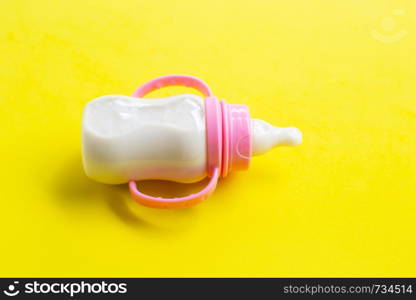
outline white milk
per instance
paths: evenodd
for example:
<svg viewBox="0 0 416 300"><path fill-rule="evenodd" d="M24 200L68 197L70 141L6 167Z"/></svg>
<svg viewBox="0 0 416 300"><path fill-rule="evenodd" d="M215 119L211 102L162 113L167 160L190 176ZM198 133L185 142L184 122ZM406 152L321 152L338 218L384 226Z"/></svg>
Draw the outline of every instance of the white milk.
<svg viewBox="0 0 416 300"><path fill-rule="evenodd" d="M87 104L83 117L83 159L85 171L89 177L101 182L113 184L125 183L130 180L156 179L169 180L181 182L194 182L206 177L206 139L204 102L202 98L191 94L158 99L141 99L132 97L115 95L105 96L96 99Z"/></svg>

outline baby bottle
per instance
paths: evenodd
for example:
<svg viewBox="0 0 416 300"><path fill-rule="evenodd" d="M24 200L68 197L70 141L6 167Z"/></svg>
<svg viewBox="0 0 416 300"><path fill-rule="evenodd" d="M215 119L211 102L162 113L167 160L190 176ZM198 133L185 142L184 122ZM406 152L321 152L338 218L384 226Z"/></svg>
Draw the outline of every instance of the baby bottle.
<svg viewBox="0 0 416 300"><path fill-rule="evenodd" d="M274 127L264 121L250 118L249 111L245 105L227 104L214 97L209 87L202 81L195 77L182 75L171 75L157 78L146 83L134 92L133 97L118 95L110 95L97 98L88 103L84 109L82 129L82 149L84 170L89 177L100 182L110 184L128 183L133 198L143 205L156 208L176 208L194 205L206 199L215 189L219 176L226 177L230 171L244 170L249 167L251 156L261 154L278 145L296 145L302 142L302 133L294 127L282 128ZM185 197L173 198L152 197L137 190L136 181L154 179L190 183L199 181L207 176L211 178L208 183L200 192ZM202 93L205 98L192 94L185 94L157 99L143 98L147 93L160 88L174 85L191 87Z"/></svg>

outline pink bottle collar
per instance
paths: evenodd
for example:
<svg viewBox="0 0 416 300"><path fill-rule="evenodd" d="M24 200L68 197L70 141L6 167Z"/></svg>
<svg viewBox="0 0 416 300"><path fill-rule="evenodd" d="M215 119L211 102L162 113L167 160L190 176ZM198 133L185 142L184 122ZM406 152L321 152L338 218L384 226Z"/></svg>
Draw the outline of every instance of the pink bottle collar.
<svg viewBox="0 0 416 300"><path fill-rule="evenodd" d="M206 199L215 189L219 176L226 177L229 172L233 170L244 170L249 167L252 151L252 143L250 117L248 108L244 105L230 105L214 97L209 87L201 80L193 76L181 75L169 75L156 78L146 83L137 89L133 94L134 97L142 97L154 90L164 87L177 85L191 87L199 91L206 97L205 102L206 125L207 147L207 167L208 175L211 179L205 188L198 193L178 198L168 198L154 197L141 193L137 188L135 181L130 181L129 184L130 191L134 199L143 205L156 208L177 208L194 205Z"/></svg>
<svg viewBox="0 0 416 300"><path fill-rule="evenodd" d="M216 97L207 97L205 106L206 114L206 121L208 156L208 170L218 167L221 171L221 176L226 177L231 170L244 170L249 168L250 161L252 153L251 122L248 108L244 105L233 105L227 104L224 100L220 102Z"/></svg>

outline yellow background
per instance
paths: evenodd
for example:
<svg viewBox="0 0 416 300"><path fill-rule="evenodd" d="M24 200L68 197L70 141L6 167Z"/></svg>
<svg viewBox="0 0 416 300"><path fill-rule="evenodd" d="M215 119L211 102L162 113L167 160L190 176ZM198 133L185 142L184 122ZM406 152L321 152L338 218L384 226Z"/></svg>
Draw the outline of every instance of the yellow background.
<svg viewBox="0 0 416 300"><path fill-rule="evenodd" d="M0 5L0 149L1 159L0 234L0 276L17 276L416 276L416 90L415 86L416 70L416 1L303 0L281 1L269 0L243 1L203 0L170 1L106 0L1 0ZM157 76L176 73L196 75L206 81L216 95L230 102L250 105L252 116L283 126L297 125L304 133L304 144L296 148L280 148L253 160L249 171L233 174L221 181L215 194L202 205L183 210L156 210L142 207L132 201L125 186L106 186L85 178L80 159L80 131L82 110L87 101L105 94L130 94L142 83ZM145 191L173 194L190 189L176 184L144 183ZM173 94L181 90L176 88L158 92L155 96ZM395 34L403 35L394 42L388 42Z"/></svg>

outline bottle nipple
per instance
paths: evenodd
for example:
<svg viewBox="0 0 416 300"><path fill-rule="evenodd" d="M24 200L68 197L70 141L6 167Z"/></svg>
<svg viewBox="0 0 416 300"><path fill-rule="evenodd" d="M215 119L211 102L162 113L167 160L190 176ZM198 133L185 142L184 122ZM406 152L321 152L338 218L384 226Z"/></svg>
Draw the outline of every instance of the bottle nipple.
<svg viewBox="0 0 416 300"><path fill-rule="evenodd" d="M299 145L302 141L302 134L300 130L295 127L288 127L284 128L280 127L275 127L266 122L262 120L256 119L251 119L252 131L252 155L259 155L264 153L268 151L277 146L294 146Z"/></svg>

